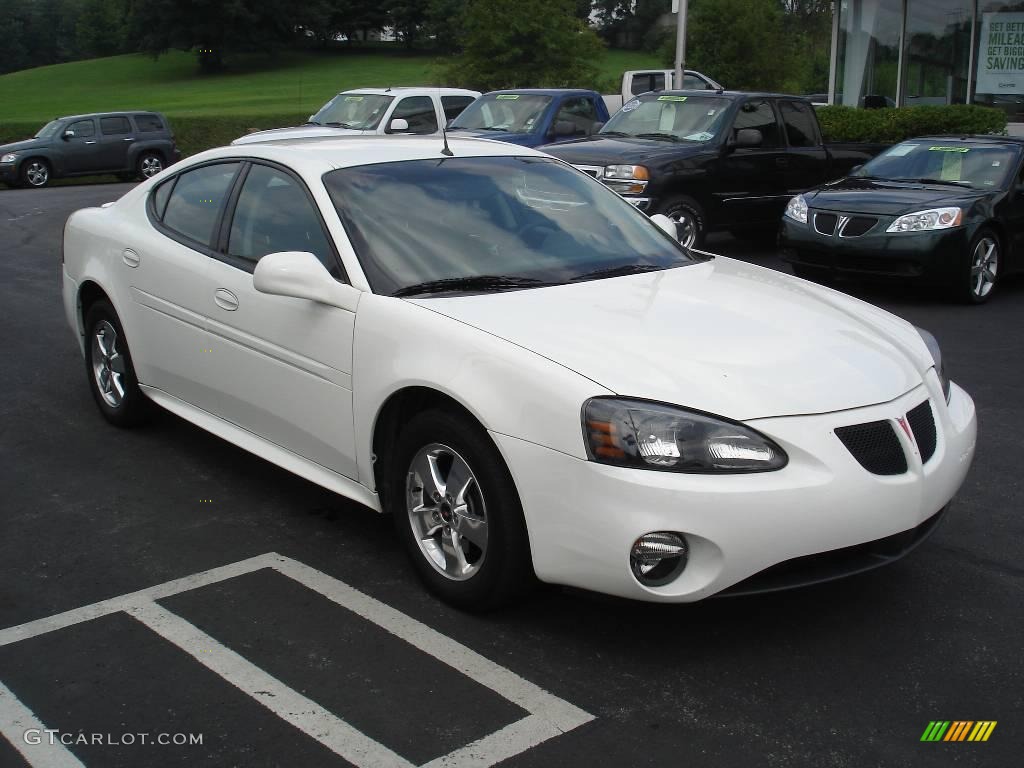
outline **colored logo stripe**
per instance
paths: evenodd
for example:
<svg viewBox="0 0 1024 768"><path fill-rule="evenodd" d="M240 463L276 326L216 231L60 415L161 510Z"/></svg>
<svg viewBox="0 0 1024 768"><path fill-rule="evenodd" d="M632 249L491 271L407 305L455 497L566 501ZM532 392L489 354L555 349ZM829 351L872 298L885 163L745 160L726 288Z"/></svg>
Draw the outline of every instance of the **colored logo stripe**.
<svg viewBox="0 0 1024 768"><path fill-rule="evenodd" d="M974 741L979 742L988 740L998 721L930 721L921 737L921 741L933 742L942 741L951 742Z"/></svg>

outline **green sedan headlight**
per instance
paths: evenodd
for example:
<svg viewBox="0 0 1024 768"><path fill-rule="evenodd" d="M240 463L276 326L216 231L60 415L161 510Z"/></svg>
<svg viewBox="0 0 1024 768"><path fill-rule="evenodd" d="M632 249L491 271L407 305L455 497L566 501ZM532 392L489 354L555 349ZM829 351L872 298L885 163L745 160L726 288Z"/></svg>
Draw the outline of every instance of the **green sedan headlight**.
<svg viewBox="0 0 1024 768"><path fill-rule="evenodd" d="M600 397L588 400L583 409L585 435L589 457L592 461L618 466L689 473L742 473L778 470L787 464L788 458L783 450L767 437L744 425L709 415L661 403L639 400Z"/></svg>

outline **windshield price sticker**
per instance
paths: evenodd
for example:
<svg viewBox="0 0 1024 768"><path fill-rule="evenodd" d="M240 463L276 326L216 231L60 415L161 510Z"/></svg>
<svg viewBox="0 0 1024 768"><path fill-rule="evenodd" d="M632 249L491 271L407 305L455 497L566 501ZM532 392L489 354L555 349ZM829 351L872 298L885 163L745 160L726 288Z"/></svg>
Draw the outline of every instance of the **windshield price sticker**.
<svg viewBox="0 0 1024 768"><path fill-rule="evenodd" d="M662 95L657 97L658 102L659 101L685 102L688 98L686 96Z"/></svg>
<svg viewBox="0 0 1024 768"><path fill-rule="evenodd" d="M630 112L634 110L639 107L641 103L639 99L633 99L625 104L622 108L622 112Z"/></svg>
<svg viewBox="0 0 1024 768"><path fill-rule="evenodd" d="M496 100L516 100L521 97L517 94L501 94L496 96Z"/></svg>
<svg viewBox="0 0 1024 768"><path fill-rule="evenodd" d="M929 151L949 152L960 153L966 153L970 151L970 148L966 147L937 146L936 146L929 147Z"/></svg>

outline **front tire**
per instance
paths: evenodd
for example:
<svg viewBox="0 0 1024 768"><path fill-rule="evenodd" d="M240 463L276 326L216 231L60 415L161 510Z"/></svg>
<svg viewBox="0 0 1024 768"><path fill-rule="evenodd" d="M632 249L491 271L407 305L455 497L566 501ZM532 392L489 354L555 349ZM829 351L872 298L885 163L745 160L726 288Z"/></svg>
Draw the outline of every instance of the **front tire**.
<svg viewBox="0 0 1024 768"><path fill-rule="evenodd" d="M702 248L706 232L706 223L704 215L696 201L688 197L682 196L668 198L662 203L657 212L666 216L675 222L677 226L677 238L682 245L687 248Z"/></svg>
<svg viewBox="0 0 1024 768"><path fill-rule="evenodd" d="M486 431L466 416L447 410L430 410L414 416L401 432L392 458L385 499L417 574L432 593L456 607L476 611L497 608L523 595L534 583L527 531L518 494L506 465Z"/></svg>
<svg viewBox="0 0 1024 768"><path fill-rule="evenodd" d="M969 304L980 304L988 301L997 286L1003 266L1002 255L999 238L992 230L982 229L973 238L966 257L960 268L956 292L961 300Z"/></svg>
<svg viewBox="0 0 1024 768"><path fill-rule="evenodd" d="M85 320L85 358L87 375L91 391L101 413L108 422L119 427L131 427L143 422L150 414L150 402L139 388L126 338L118 317L112 306L105 300L98 300L87 309Z"/></svg>
<svg viewBox="0 0 1024 768"><path fill-rule="evenodd" d="M23 162L20 171L20 179L22 184L27 187L36 188L46 187L50 180L51 172L50 166L48 162L41 158L30 158Z"/></svg>

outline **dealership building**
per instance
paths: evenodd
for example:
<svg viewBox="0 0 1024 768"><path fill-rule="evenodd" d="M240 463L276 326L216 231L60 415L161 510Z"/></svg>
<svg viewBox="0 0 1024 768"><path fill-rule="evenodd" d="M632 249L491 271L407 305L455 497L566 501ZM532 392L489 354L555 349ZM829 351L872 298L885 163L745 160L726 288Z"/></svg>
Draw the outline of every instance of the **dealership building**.
<svg viewBox="0 0 1024 768"><path fill-rule="evenodd" d="M990 0L836 0L833 27L828 102L854 106L878 106L976 103L1005 109L1011 122L1024 123L1024 2L1009 3Z"/></svg>

